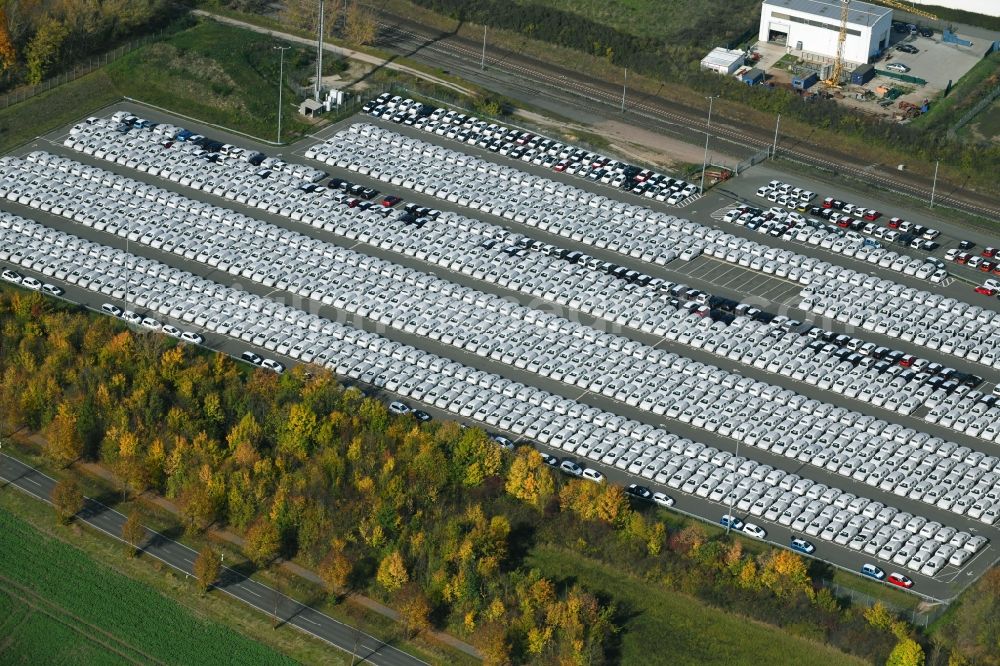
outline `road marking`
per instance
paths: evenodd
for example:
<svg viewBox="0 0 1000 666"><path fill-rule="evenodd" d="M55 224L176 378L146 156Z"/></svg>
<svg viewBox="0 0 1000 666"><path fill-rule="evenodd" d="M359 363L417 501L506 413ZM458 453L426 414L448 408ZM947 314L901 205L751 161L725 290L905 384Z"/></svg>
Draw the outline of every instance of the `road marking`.
<svg viewBox="0 0 1000 666"><path fill-rule="evenodd" d="M263 598L263 596L254 591L251 586L244 586L244 589L248 592L258 597L259 598Z"/></svg>
<svg viewBox="0 0 1000 666"><path fill-rule="evenodd" d="M299 615L298 618L317 626L321 626L320 623L316 622L308 617L304 615Z"/></svg>
<svg viewBox="0 0 1000 666"><path fill-rule="evenodd" d="M30 477L25 477L26 480L31 483L39 487L41 487L40 483L29 476Z"/></svg>

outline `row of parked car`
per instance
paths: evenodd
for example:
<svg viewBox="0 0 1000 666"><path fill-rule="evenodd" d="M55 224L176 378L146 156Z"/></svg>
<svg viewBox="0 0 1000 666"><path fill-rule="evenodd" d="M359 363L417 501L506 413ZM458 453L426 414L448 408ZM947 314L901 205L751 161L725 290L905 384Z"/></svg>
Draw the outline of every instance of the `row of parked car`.
<svg viewBox="0 0 1000 666"><path fill-rule="evenodd" d="M586 214L592 208L602 208L603 201L595 201L592 194L577 190L572 198L563 196L561 202L545 196L549 191L566 193L566 186L503 167L486 163L470 156L446 155L444 159L461 160L464 167L448 177L453 181L464 173L481 188L491 188L507 201L491 199L488 204L462 193L441 192L436 188L427 191L427 182L419 182L421 173L443 170L439 160L430 158L439 148L379 128L355 124L315 149L313 154L339 167L367 171L379 178L383 175L378 166L371 166L371 160L379 160L374 144L365 138L379 138L382 154L390 155L397 168L403 163L411 175L400 180L399 184L479 210L490 212L499 209L499 215L583 242L600 246L616 240L619 252L640 258L655 254L658 246L656 223L664 224L652 211L621 203L611 205L611 212L620 211L620 220L587 233L576 224L575 214ZM778 250L695 223L684 221L684 235L701 242L679 255L681 259L695 258L701 252L710 252L715 256L746 265L769 250ZM787 256L796 257L806 270L789 270L789 277L807 284L815 272L836 274L844 268L788 251ZM920 269L922 276L940 271L938 265L928 262L926 268ZM364 157L355 157L351 142L361 142ZM628 238L637 230L647 240ZM763 260L756 268L763 269L768 263ZM886 250L880 250L876 256L881 260ZM776 262L772 265L777 272L779 264L788 262ZM555 217L561 208L562 217ZM894 262L899 256L889 256ZM546 205L550 201L557 206Z"/></svg>
<svg viewBox="0 0 1000 666"><path fill-rule="evenodd" d="M554 248L545 252L542 251L542 248L536 248L533 244L516 249L512 246L519 245L519 243L513 242L509 245L505 245L500 240L496 241L505 247L512 247L512 253L516 255L527 256L534 256L538 255L555 260L558 256L558 254L552 255L546 253L550 251L559 250ZM345 213L359 217L363 217L367 215L369 211L365 211L360 213L353 211L344 211ZM425 222L423 228L428 229L432 229L436 226L440 226L435 223L429 223ZM303 215L311 217L317 212L307 210L303 211ZM325 199L323 207L329 207L334 205L331 203L326 203ZM564 265L574 265L572 262L562 260ZM386 218L387 221L395 221L395 217L390 215L390 218ZM221 213L212 212L208 216L217 215L221 215ZM449 222L451 218L447 218L441 222L445 223ZM575 264L584 269L582 262ZM280 207L277 212L279 214L283 214ZM268 203L268 207L274 205L274 202ZM315 220L314 216L311 221L307 222L311 224ZM290 211L283 213L290 216L291 212ZM505 252L504 256L509 256L511 255ZM345 207L340 206L340 210ZM402 225L406 223L401 221ZM265 233L271 233L270 230ZM300 219L303 217L300 214ZM519 237L517 241L521 240ZM637 288L633 286L632 289ZM629 283L634 285L635 283Z"/></svg>
<svg viewBox="0 0 1000 666"><path fill-rule="evenodd" d="M816 279L802 295L798 307L855 326L991 367L1000 369L1000 349L996 344L1000 331L1000 313L935 293L893 285L874 291L865 282L855 283L824 277Z"/></svg>
<svg viewBox="0 0 1000 666"><path fill-rule="evenodd" d="M705 462L707 448L659 430L572 401L411 348L238 290L231 289L155 262L90 242L5 214L0 229L5 247L40 247L25 268L44 271L52 265L67 269L80 265L88 258L103 257L109 276L116 277L127 265L135 274L134 299L138 307L149 305L164 315L203 325L219 334L242 338L258 346L263 343L258 336L251 339L219 324L257 319L271 331L281 331L283 344L307 344L309 332L317 334L310 349L317 352L312 359L339 373L481 421L547 443L568 432L580 433L589 427L599 442L614 441L629 452L628 465L616 459L614 465L632 470L645 468L654 460L672 466L676 461L711 475L734 488L754 493L760 486L753 475L765 478L766 469L744 458L711 457L719 463ZM876 538L890 512L863 514L870 502L845 502L833 512L819 497L805 504L804 511L831 514L833 520ZM982 547L982 541L943 526L938 542L952 557L959 550L950 543L961 541L964 551ZM809 493L813 488L796 477L785 483L794 495ZM102 293L95 282L79 285ZM940 539L951 534L947 544ZM746 478L738 470L750 472Z"/></svg>
<svg viewBox="0 0 1000 666"><path fill-rule="evenodd" d="M722 220L789 241L797 241L820 247L830 251L936 283L942 282L948 275L943 263L932 259L917 258L885 249L879 242L868 239L855 231L846 231L811 218L806 218L797 213L774 209L765 211L747 206L741 206L724 212Z"/></svg>
<svg viewBox="0 0 1000 666"><path fill-rule="evenodd" d="M438 240L436 239L432 239L432 241L434 240ZM769 364L771 364L770 362ZM520 239L519 238L519 240L520 240ZM772 360L773 362L773 359ZM831 381L832 381L832 380L831 379Z"/></svg>
<svg viewBox="0 0 1000 666"><path fill-rule="evenodd" d="M808 198L804 199L790 195L802 189L781 181L773 180L766 185L757 189L757 195L801 213L828 220L839 228L869 235L876 239L928 252L935 250L940 246L936 240L940 235L940 231L895 217L884 220L882 213L874 209L870 209L830 197L823 199L820 205L812 205L813 193L807 191Z"/></svg>
<svg viewBox="0 0 1000 666"><path fill-rule="evenodd" d="M384 93L377 98L365 104L363 110L375 117L411 125L416 128L526 162L585 178L671 205L681 204L698 192L697 186L692 183L573 146L523 130L507 127L453 110L432 107L412 99Z"/></svg>
<svg viewBox="0 0 1000 666"><path fill-rule="evenodd" d="M736 413L756 388L768 398L778 398L777 386L760 389L753 382L709 366L698 373L708 375L698 383L684 384L684 374L654 373L657 365L666 371L686 368L689 359L677 358L667 367L662 356L653 367L648 355L656 351L625 339L553 319L539 323L537 311L516 312L510 302L465 302L471 291L454 284L442 284L427 290L406 288L419 278L413 270L305 238L295 232L270 228L248 237L246 229L217 222L214 235L206 239L204 227L169 215L150 216L148 224L162 226L136 229L139 243L171 230L191 242L179 244L171 251L205 263L214 253L239 252L266 257L262 265L228 266L230 272L373 319L387 326L422 335L498 361L603 394L635 406L738 439L750 434L755 415L767 413L756 403L747 414ZM882 469L855 468L855 459L836 455L838 440L829 439L849 427L842 423L795 430L813 422L803 396L792 395L776 412L784 419L765 426L770 433L790 432L784 439L762 437L762 448L814 463L813 454L830 469L884 488ZM635 456L604 437L572 447L569 451L601 462L629 467ZM968 477L978 481L969 469L937 485L950 492L940 500L932 493L927 495L941 508L967 508L973 503L950 486ZM245 330L237 331L241 338L268 348L290 348L290 342L277 332L252 329L250 319ZM884 428L906 444L914 431L871 419L867 427L877 434ZM761 354L776 345L775 331L790 338L781 327L766 332L758 327L755 348ZM113 211L116 191L127 192L135 186L107 187L93 194ZM621 366L625 349L647 362L634 362L617 376L609 374ZM48 174L49 190L57 192L63 170ZM666 332L667 339L681 339L689 329L676 326ZM731 325L725 340L740 339L731 329L738 324L753 328L745 317ZM871 447L889 456L896 447L875 441ZM186 312L193 318L208 316L197 306ZM725 411L716 411L706 393L725 405ZM863 415L842 410L851 425ZM749 344L734 351L742 361L751 348ZM203 209L207 222L217 215L211 208ZM478 327L461 326L466 321L481 322ZM577 337L575 344L567 344L566 335ZM46 156L34 153L34 160L46 160ZM282 234L275 239L267 238L272 231ZM233 331L221 323L215 330ZM370 279L376 269L383 278ZM870 385L871 377L857 377ZM315 267L303 275L303 266ZM758 444L748 436L745 443ZM809 337L797 336L799 343Z"/></svg>

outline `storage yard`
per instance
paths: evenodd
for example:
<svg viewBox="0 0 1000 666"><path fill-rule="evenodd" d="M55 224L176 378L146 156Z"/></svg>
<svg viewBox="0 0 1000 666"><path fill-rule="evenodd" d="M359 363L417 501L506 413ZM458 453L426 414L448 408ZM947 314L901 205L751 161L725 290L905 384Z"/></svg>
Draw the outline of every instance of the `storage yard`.
<svg viewBox="0 0 1000 666"><path fill-rule="evenodd" d="M1 225L3 278L123 318L138 330L157 330L279 372L297 363L316 363L383 395L397 414L419 409L421 418L454 418L493 433L500 446L535 445L561 473L627 486L638 502L656 502L939 600L951 599L993 562L1000 502L999 316L986 240L911 219L819 185L752 175L735 180L728 191L699 195L697 185L510 128L386 95L352 118L278 156L268 157L244 140L182 129L180 121L131 107L86 120L0 160ZM960 239L970 246L963 264L954 261Z"/></svg>

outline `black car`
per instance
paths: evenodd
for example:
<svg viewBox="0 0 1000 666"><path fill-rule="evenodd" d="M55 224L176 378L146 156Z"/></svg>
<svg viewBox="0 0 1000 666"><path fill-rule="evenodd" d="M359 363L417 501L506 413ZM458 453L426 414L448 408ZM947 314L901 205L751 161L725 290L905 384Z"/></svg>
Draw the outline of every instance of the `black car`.
<svg viewBox="0 0 1000 666"><path fill-rule="evenodd" d="M625 488L625 492L628 494L643 500L651 500L653 493L649 488L634 483Z"/></svg>
<svg viewBox="0 0 1000 666"><path fill-rule="evenodd" d="M421 410L414 410L412 413L417 420L421 422L425 422L430 421L432 417L427 413Z"/></svg>
<svg viewBox="0 0 1000 666"><path fill-rule="evenodd" d="M263 362L263 358L251 351L244 351L241 355L241 359L254 365L260 366Z"/></svg>
<svg viewBox="0 0 1000 666"><path fill-rule="evenodd" d="M972 241L966 240L962 240L959 244L959 249L964 250L968 250L974 248L976 244Z"/></svg>

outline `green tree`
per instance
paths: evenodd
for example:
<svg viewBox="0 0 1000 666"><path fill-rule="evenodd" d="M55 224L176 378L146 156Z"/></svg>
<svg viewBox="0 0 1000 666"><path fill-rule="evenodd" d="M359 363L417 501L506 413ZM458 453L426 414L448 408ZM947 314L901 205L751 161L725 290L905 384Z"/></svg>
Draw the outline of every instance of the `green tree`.
<svg viewBox="0 0 1000 666"><path fill-rule="evenodd" d="M57 516L63 524L68 524L79 511L83 509L84 505L84 497L75 480L71 479L67 479L59 482L54 486L50 498Z"/></svg>
<svg viewBox="0 0 1000 666"><path fill-rule="evenodd" d="M34 86L41 82L53 64L58 60L60 51L64 42L70 33L69 28L61 21L51 16L47 16L41 22L34 36L27 45L26 54L27 81Z"/></svg>

